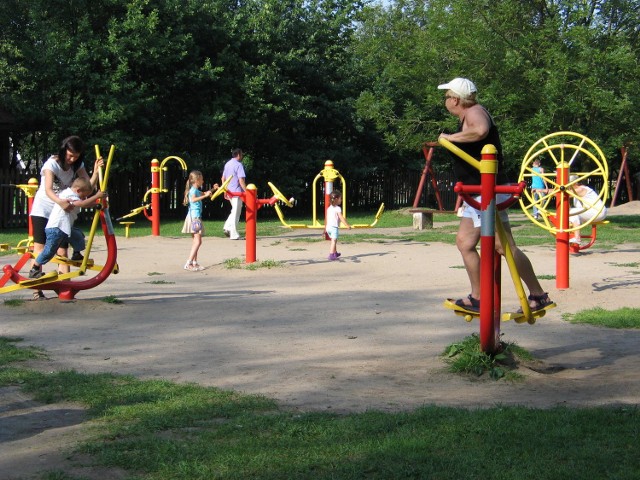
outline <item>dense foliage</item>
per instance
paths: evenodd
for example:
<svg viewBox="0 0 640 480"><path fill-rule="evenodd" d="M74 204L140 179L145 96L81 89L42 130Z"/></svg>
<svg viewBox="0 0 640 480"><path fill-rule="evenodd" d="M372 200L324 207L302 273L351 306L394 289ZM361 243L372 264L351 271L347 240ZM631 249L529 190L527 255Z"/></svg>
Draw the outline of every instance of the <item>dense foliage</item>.
<svg viewBox="0 0 640 480"><path fill-rule="evenodd" d="M588 136L596 142L614 164L623 145L637 146L640 139L637 106L640 102L640 91L637 86L640 75L640 4L633 0L398 0L388 8L367 9L355 43L361 70L370 78L370 86L359 96L358 109L360 115L373 121L388 143L401 151L409 152L423 141L436 139L439 132L455 128L455 119L444 116L443 95L436 87L456 76L470 77L478 87L480 101L488 107L500 127L504 147L512 165L520 164L528 148L538 139L549 133L562 130L574 131Z"/></svg>
<svg viewBox="0 0 640 480"><path fill-rule="evenodd" d="M596 141L614 163L622 144L636 145L640 135L638 116L640 64L640 7L635 0L403 0L375 2L364 0L29 0L3 0L0 7L0 105L17 119L12 139L26 160L39 160L52 151L63 136L73 133L100 145L118 144L118 169L136 170L153 158L175 155L215 176L235 145L245 149L252 179L275 180L286 191L296 195L330 157L342 171L355 175L392 165L401 157L404 164L420 163L420 146L443 130L455 128L455 120L446 113L437 85L455 76L467 76L478 84L481 101L489 108L501 128L506 154L513 166L520 163L527 148L540 137L558 130L574 130Z"/></svg>

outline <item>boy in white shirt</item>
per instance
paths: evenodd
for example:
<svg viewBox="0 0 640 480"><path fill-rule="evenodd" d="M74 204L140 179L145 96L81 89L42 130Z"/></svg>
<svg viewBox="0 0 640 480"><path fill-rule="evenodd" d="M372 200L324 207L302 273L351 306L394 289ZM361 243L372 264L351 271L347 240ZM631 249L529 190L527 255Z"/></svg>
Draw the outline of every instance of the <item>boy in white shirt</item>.
<svg viewBox="0 0 640 480"><path fill-rule="evenodd" d="M44 249L37 257L29 273L29 278L39 278L44 275L41 267L53 258L60 244L68 239L76 253L84 249L84 236L78 229L74 229L73 225L77 217L80 208L86 208L94 205L98 199L104 197L104 192L100 191L89 197L92 191L91 183L83 177L77 177L70 187L60 192L59 197L68 200L72 208L67 211L63 210L58 204L54 206L45 229L46 241Z"/></svg>

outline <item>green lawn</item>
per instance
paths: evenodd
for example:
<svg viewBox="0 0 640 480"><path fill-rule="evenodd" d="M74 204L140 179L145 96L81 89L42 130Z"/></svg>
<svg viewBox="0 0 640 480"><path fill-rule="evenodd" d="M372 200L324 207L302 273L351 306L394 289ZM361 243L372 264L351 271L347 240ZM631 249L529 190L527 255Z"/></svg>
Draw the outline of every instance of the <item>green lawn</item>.
<svg viewBox="0 0 640 480"><path fill-rule="evenodd" d="M46 355L40 351L17 347L17 339L0 338L0 385L20 385L25 392L44 402L71 401L86 404L92 419L91 437L78 448L91 456L99 465L124 468L129 472L128 480L297 479L573 479L640 479L640 450L637 444L640 432L640 411L635 407L589 408L582 409L556 408L539 410L521 407L504 407L470 410L430 406L403 413L370 412L346 415L294 412L280 409L272 399L189 384L178 385L164 380L140 381L133 377L114 374L87 375L72 371L43 373L20 367L20 360ZM39 477L48 480L82 480L61 471L51 471Z"/></svg>
<svg viewBox="0 0 640 480"><path fill-rule="evenodd" d="M411 241L436 242L454 244L458 218L452 214L434 214L434 229L420 231L411 229L401 233L389 233L389 228L412 227L412 216L404 211L387 211L381 217L375 228L353 230L340 238L341 243L370 242L392 239ZM591 248L608 249L630 243L640 243L636 232L640 226L640 219L636 216L609 216L610 223L598 228L596 244ZM514 215L511 222L514 236L519 246L547 245L553 248L555 244L554 237L548 232L534 225L522 215ZM284 231L290 231L283 227L279 220L258 220L258 236L278 236ZM181 236L182 220L161 220L160 236ZM151 235L151 223L143 217L137 217L136 223L131 226L130 235L134 237ZM26 237L25 231L9 229L0 232L0 243L8 243L13 246ZM206 236L223 237L222 228L224 221L205 221ZM357 224L369 224L374 220L375 212L363 214L359 213L349 214L349 222ZM115 222L114 227L117 236L124 237L124 227ZM311 223L310 219L302 218L286 219L292 223ZM312 237L299 239L297 241L315 241ZM322 231L308 229L309 234ZM239 228L244 231L244 222ZM0 255L7 255L7 252L0 252ZM320 241L319 234L315 240Z"/></svg>

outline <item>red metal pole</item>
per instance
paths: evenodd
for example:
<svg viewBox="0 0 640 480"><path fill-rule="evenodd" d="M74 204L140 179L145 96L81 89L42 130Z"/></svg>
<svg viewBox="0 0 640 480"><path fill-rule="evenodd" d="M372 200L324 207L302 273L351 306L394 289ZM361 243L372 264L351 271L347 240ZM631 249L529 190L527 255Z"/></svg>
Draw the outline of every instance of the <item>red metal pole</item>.
<svg viewBox="0 0 640 480"><path fill-rule="evenodd" d="M159 161L154 158L151 162L152 188L151 199L152 216L151 214L152 228L152 236L160 236L160 172Z"/></svg>
<svg viewBox="0 0 640 480"><path fill-rule="evenodd" d="M257 211L258 207L257 196L257 187L253 184L249 184L246 189L244 196L244 200L246 212L246 229L245 233L246 243L246 262L247 264L256 262L257 223Z"/></svg>
<svg viewBox="0 0 640 480"><path fill-rule="evenodd" d="M555 225L557 229L556 238L556 288L561 289L569 289L569 256L570 252L569 243L570 234L566 231L569 227L569 220L570 196L565 192L566 186L569 182L569 166L565 163L561 163L556 170L556 180L560 188L556 196L556 210Z"/></svg>
<svg viewBox="0 0 640 480"><path fill-rule="evenodd" d="M486 145L482 151L480 167L481 179L481 241L480 245L481 251L481 290L480 323L480 340L482 352L495 353L499 344L500 319L499 304L496 311L494 293L498 288L494 285L495 277L495 219L496 212L495 191L495 179L498 165L496 148L492 145Z"/></svg>

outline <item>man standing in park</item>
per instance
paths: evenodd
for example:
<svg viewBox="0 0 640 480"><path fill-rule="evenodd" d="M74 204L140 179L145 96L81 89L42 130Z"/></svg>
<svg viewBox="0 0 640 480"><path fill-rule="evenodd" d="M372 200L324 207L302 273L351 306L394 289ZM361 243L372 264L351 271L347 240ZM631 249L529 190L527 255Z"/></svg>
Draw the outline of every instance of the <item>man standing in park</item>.
<svg viewBox="0 0 640 480"><path fill-rule="evenodd" d="M246 176L242 162L243 153L241 149L237 148L232 151L232 157L225 165L222 176L223 184L229 177L233 177L227 187L227 191L233 193L243 193L246 189L246 185L245 180ZM231 212L226 221L223 227L224 234L232 240L241 240L242 238L238 232L238 225L242 209L242 201L240 197L235 195L227 195L226 198L231 202Z"/></svg>
<svg viewBox="0 0 640 480"><path fill-rule="evenodd" d="M447 139L475 159L480 161L482 148L487 144L492 144L497 148L498 167L497 184L509 183L504 172L502 148L497 127L487 110L476 101L477 90L473 82L465 78L456 78L447 83L439 85L438 89L445 90L445 105L448 111L459 119L458 131L452 134L440 134L441 138ZM481 235L480 221L482 213L464 202L464 209L456 239L456 243L462 257L471 285L471 294L456 301L457 305L469 310L480 311L480 258L477 248ZM531 292L528 298L532 313L553 304L547 293L543 291L529 259L515 244L510 228L506 209L499 213L505 228L507 238L520 276ZM468 185L481 185L480 171L457 156L453 154L456 181ZM499 236L495 236L495 248L498 253L504 253ZM497 203L502 200L498 194Z"/></svg>

